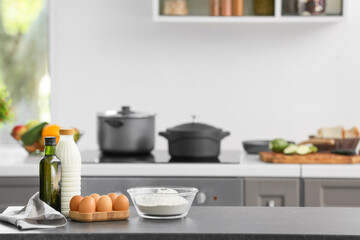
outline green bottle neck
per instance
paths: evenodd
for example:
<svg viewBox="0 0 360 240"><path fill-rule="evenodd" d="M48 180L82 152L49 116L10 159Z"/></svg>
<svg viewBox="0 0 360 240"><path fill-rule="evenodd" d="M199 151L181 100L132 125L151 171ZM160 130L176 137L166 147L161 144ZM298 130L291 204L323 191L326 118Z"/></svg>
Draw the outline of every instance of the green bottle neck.
<svg viewBox="0 0 360 240"><path fill-rule="evenodd" d="M45 146L45 156L52 156L56 155L56 146Z"/></svg>

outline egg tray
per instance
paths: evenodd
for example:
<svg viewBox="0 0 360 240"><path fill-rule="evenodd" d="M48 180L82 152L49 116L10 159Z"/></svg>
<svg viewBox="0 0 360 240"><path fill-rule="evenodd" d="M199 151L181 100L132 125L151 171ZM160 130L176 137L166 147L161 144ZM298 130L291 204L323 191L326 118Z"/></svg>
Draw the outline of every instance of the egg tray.
<svg viewBox="0 0 360 240"><path fill-rule="evenodd" d="M80 213L77 211L70 211L69 213L69 217L73 220L81 222L93 222L108 221L125 220L129 218L129 210L125 210L127 211L118 211L104 212L84 213Z"/></svg>

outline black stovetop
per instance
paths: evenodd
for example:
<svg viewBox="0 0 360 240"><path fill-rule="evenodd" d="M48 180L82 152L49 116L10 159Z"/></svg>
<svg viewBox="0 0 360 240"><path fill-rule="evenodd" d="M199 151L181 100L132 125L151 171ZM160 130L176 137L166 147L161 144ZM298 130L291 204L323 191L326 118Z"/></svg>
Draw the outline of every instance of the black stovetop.
<svg viewBox="0 0 360 240"><path fill-rule="evenodd" d="M125 155L107 154L103 154L97 150L88 150L81 152L82 158L82 163L87 164L92 164L96 163L100 164L113 163L141 163L152 164L179 163L203 163L226 164L238 164L240 161L240 151L222 151L218 158L171 158L166 150L154 150L151 154L143 155Z"/></svg>

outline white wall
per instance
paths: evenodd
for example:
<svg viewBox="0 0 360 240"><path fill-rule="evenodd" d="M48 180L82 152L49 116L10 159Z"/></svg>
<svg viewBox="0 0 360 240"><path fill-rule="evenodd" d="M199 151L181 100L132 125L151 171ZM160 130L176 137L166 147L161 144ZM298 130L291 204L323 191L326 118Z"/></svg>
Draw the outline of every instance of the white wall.
<svg viewBox="0 0 360 240"><path fill-rule="evenodd" d="M86 132L80 144L82 149L96 148L96 112L119 108L127 103L137 110L143 110L157 113L157 131L191 120L189 115L196 114L199 120L231 131L231 136L223 141L223 149L240 149L242 139L266 139L278 137L303 141L310 134L314 134L319 127L338 125L349 127L360 124L359 96L360 90L360 1L349 0L349 16L345 22L321 24L169 24L152 22L151 0L52 0L51 9L50 64L53 83L52 108L53 122L64 126L77 126ZM164 150L168 142L157 136L156 147Z"/></svg>

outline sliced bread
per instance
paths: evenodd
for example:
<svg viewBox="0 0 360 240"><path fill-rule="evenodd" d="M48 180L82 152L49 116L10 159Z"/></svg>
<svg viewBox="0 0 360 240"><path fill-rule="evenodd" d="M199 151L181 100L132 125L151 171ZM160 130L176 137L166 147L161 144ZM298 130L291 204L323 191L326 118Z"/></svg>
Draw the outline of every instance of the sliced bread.
<svg viewBox="0 0 360 240"><path fill-rule="evenodd" d="M318 137L321 138L330 138L341 139L345 137L345 131L343 127L341 126L337 126L339 127L324 128L320 128L318 131Z"/></svg>
<svg viewBox="0 0 360 240"><path fill-rule="evenodd" d="M348 130L345 130L345 138L358 138L360 137L359 134L359 129L356 127L354 127Z"/></svg>

